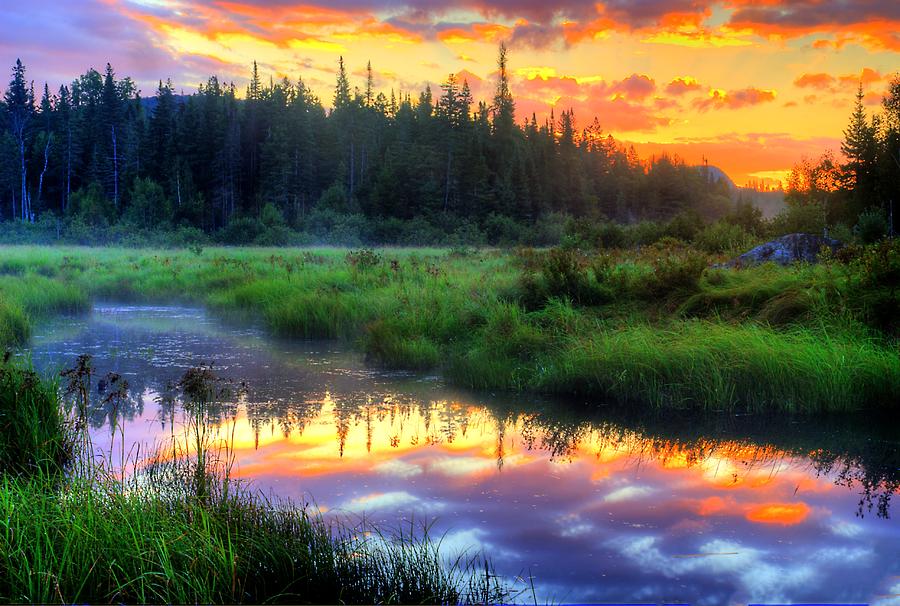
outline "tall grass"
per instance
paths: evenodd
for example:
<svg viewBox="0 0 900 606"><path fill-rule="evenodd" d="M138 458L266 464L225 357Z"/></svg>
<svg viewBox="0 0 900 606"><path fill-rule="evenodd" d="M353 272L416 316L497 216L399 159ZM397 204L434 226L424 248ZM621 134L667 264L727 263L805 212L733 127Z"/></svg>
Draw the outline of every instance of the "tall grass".
<svg viewBox="0 0 900 606"><path fill-rule="evenodd" d="M757 325L736 326L704 321L675 323L669 327L634 326L596 334L586 339L573 340L536 373L532 386L550 391L604 396L631 402L649 401L658 406L694 407L721 409L776 410L805 413L873 408L896 408L896 394L900 392L900 356L873 340L802 330L781 332Z"/></svg>
<svg viewBox="0 0 900 606"><path fill-rule="evenodd" d="M69 426L59 406L55 384L44 381L30 369L13 362L6 356L0 363L0 474L21 475L48 474L64 465L72 454Z"/></svg>
<svg viewBox="0 0 900 606"><path fill-rule="evenodd" d="M226 444L224 458L211 440L207 410L220 393L207 369L191 369L181 383L189 420L183 441L161 446L152 458L136 462L130 476L109 461L98 461L91 447L78 451L85 459L62 476L64 461L49 458L48 448L73 440L61 423L44 425L34 421L45 414L60 420L62 414L54 384L43 382L30 371L13 368L2 373L3 413L15 399L19 412L2 436L19 440L0 444L0 601L42 603L110 602L125 603L484 603L510 597L480 556L449 563L436 542L414 528L389 535L366 524L351 526L325 522L318 514L289 502L273 502L230 479ZM91 378L87 360L70 377L79 387L69 392L82 399ZM26 429L42 431L33 437Z"/></svg>
<svg viewBox="0 0 900 606"><path fill-rule="evenodd" d="M339 249L208 249L201 252L148 250L5 247L0 271L10 275L0 280L0 338L19 343L28 334L28 308L47 314L74 296L151 301L187 301L264 323L275 335L304 338L340 338L357 345L371 362L393 368L440 369L450 380L480 388L548 390L662 405L813 411L878 407L898 382L897 340L866 325L866 317L854 308L852 266L759 267L747 270L704 270L707 259L680 244L598 254L482 251L462 256L431 249L393 249L351 254ZM4 305L3 288L12 293L12 283L21 291L16 301L34 301L37 293L59 289L59 295L42 310L35 302ZM36 284L26 293L23 284Z"/></svg>
<svg viewBox="0 0 900 606"><path fill-rule="evenodd" d="M447 565L436 544L425 537L408 535L380 536L370 528L342 528L327 523L307 511L290 504L268 502L246 492L212 503L192 499L166 500L119 489L117 482L70 481L63 490L53 490L43 477L25 479L0 476L0 600L7 602L56 603L266 603L430 603L451 604L499 598L497 584L475 576L465 561L455 567Z"/></svg>

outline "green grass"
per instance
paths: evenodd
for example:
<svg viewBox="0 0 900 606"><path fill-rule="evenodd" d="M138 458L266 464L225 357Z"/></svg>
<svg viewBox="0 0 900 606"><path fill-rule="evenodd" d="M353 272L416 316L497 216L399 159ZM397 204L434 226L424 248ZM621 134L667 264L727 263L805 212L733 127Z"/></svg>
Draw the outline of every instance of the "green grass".
<svg viewBox="0 0 900 606"><path fill-rule="evenodd" d="M473 387L553 391L642 404L719 409L814 411L883 407L900 380L900 356L895 338L866 324L866 316L855 307L853 267L839 264L785 268L768 265L748 270L702 270L711 259L674 244L600 254L557 254L548 260L544 252L507 253L487 250L461 256L437 249L383 249L375 255L350 256L342 249L208 249L199 254L188 251L14 247L3 248L0 271L0 335L5 343L21 343L33 318L61 309L84 308L87 297L150 302L188 302L206 306L218 313L259 320L274 334L285 337L345 339L359 347L371 362L393 368L440 370L451 380ZM42 303L41 292L54 293Z"/></svg>
<svg viewBox="0 0 900 606"><path fill-rule="evenodd" d="M0 363L0 474L26 475L47 473L62 466L71 457L71 450L68 425L58 404L56 384L41 380L33 371L10 361L5 360Z"/></svg>
<svg viewBox="0 0 900 606"><path fill-rule="evenodd" d="M59 603L422 603L452 604L479 600L479 586L491 586L490 580L473 576L464 562L454 567L445 563L437 543L422 537L366 535L363 530L333 526L295 506L267 502L245 492L210 504L191 499L163 499L120 489L116 482L73 480L57 491L43 478L23 479L0 475L0 599L4 602Z"/></svg>
<svg viewBox="0 0 900 606"><path fill-rule="evenodd" d="M363 522L353 526L330 522L291 502L272 502L230 479L229 446L211 443L208 431L211 377L202 369L189 370L181 384L190 418L182 440L163 445L152 457L127 465L96 457L82 416L66 420L55 383L44 381L28 369L6 362L0 369L0 583L0 602L9 603L469 603L495 601L509 597L481 555L450 562L426 530L411 528L388 534ZM75 390L75 400L86 397Z"/></svg>

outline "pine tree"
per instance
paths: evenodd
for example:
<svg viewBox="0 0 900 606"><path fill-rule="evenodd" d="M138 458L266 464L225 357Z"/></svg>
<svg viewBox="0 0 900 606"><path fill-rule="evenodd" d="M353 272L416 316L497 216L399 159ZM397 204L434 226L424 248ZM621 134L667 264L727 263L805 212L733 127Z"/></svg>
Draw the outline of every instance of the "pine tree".
<svg viewBox="0 0 900 606"><path fill-rule="evenodd" d="M845 187L853 190L856 209L849 211L855 215L874 202L875 193L873 179L875 175L877 156L876 128L868 123L863 103L864 95L861 82L858 88L853 112L847 128L844 132L844 140L841 145L841 151L847 157L848 161L843 167L845 178Z"/></svg>
<svg viewBox="0 0 900 606"><path fill-rule="evenodd" d="M345 108L349 106L351 102L350 91L350 86L344 62L343 56L339 56L339 68L336 81L336 86L334 100L334 109L336 110Z"/></svg>
<svg viewBox="0 0 900 606"><path fill-rule="evenodd" d="M371 61L368 61L367 66L367 76L365 94L365 103L366 107L373 107L374 95L373 91L374 87L374 81L373 72L371 64Z"/></svg>
<svg viewBox="0 0 900 606"><path fill-rule="evenodd" d="M25 78L26 70L21 61L17 59L8 88L4 96L6 110L11 131L14 138L19 156L20 191L19 195L20 205L20 219L26 221L31 219L31 212L27 182L26 149L29 128L34 112L34 99L32 90Z"/></svg>

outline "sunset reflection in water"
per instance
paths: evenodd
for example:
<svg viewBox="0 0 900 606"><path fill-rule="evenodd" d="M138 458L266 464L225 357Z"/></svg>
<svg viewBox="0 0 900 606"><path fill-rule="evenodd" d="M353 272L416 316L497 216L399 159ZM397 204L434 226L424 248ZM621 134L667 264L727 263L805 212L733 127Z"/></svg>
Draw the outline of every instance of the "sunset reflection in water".
<svg viewBox="0 0 900 606"><path fill-rule="evenodd" d="M799 426L795 437L761 440L688 421L689 431L663 420L655 423L613 421L597 406L568 408L526 397L499 397L455 391L430 378L374 372L345 351L267 341L257 330L225 328L194 309L110 307L59 332L52 324L35 342L34 362L51 368L77 352L94 352L96 369L122 372L136 388L126 422L127 441L152 444L181 429L180 409L159 404L159 395L187 366L215 357L222 375L250 385L245 396L216 404L217 434L230 440L236 458L235 473L266 493L313 504L326 515L352 522L363 516L388 530L404 524L429 525L449 557L464 550L485 550L505 577L532 576L543 600L563 601L686 601L715 604L757 601L866 601L897 605L900 591L900 527L879 505L897 490L896 476L872 474L854 459L882 461L868 452L828 453ZM101 413L95 420L95 444L104 449L110 434Z"/></svg>

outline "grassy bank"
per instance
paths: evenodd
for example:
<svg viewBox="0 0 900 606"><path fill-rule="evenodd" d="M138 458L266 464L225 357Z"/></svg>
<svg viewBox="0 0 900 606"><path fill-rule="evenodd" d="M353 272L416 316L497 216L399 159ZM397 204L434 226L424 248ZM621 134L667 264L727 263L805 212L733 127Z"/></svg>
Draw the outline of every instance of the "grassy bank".
<svg viewBox="0 0 900 606"><path fill-rule="evenodd" d="M741 271L707 269L715 259L671 241L638 250L595 253L528 251L511 252L416 249L347 252L339 249L214 249L187 251L13 247L3 249L0 273L20 290L33 283L37 292L53 287L83 304L83 297L155 302L185 301L204 305L220 313L258 319L278 336L343 338L356 344L375 363L395 368L437 369L456 382L473 387L537 390L656 405L748 410L769 409L809 412L890 406L900 387L900 362L891 309L898 292L891 282L897 247L858 251L853 259L793 268L767 266ZM7 297L0 281L0 304L23 312L8 316L28 327L28 314L47 313L55 304L38 307L27 296Z"/></svg>
<svg viewBox="0 0 900 606"><path fill-rule="evenodd" d="M135 462L130 472L94 455L82 418L64 419L55 386L40 379L30 371L4 362L0 369L0 492L0 601L18 603L467 603L500 600L506 595L480 557L448 563L436 544L420 531L386 535L367 525L355 527L328 524L307 510L288 502L273 503L229 479L227 449L207 441L202 398L188 402L198 422L185 428L185 442L162 446L153 458ZM81 371L75 382L90 389L89 376Z"/></svg>

